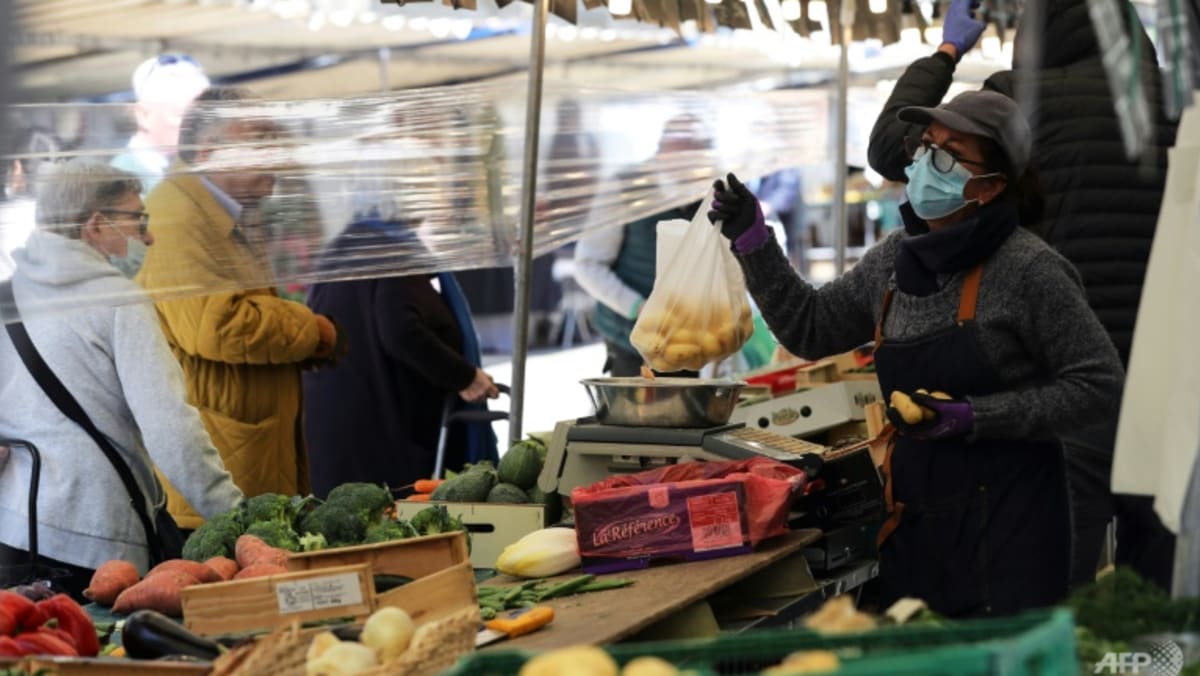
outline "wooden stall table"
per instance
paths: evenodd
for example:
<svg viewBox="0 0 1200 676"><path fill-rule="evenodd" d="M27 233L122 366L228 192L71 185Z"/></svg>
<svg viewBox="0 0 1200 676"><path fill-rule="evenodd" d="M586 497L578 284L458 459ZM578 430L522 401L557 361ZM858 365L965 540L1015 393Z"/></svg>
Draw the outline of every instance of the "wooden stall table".
<svg viewBox="0 0 1200 676"><path fill-rule="evenodd" d="M604 576L634 580L634 584L628 587L544 601L555 610L555 618L551 624L532 634L492 644L482 649L543 651L578 644L600 645L618 642L663 624L719 593L753 577L756 581L780 568L794 569L811 581L802 550L820 539L821 531L811 529L795 531L764 542L753 553L703 561L658 565L641 570L627 571ZM508 586L521 582L518 578L501 575L486 581L484 585ZM579 570L554 579L560 580L578 576ZM771 584L764 577L762 585Z"/></svg>

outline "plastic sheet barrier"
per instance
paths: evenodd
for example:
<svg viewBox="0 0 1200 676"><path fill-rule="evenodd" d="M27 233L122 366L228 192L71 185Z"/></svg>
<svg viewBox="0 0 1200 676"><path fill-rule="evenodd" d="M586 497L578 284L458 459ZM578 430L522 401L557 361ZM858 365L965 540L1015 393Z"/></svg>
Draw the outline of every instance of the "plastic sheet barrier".
<svg viewBox="0 0 1200 676"><path fill-rule="evenodd" d="M517 248L524 119L523 91L508 84L488 83L395 92L384 95L334 100L277 101L247 100L196 103L185 116L178 148L126 148L132 113L128 105L104 104L14 106L8 112L27 142L3 156L9 179L19 164L20 181L9 180L0 213L0 278L12 274L11 254L36 226L69 236L89 214L51 214L34 206L38 187L54 181L63 160L80 156L125 167L149 152L172 158L165 177L141 171L151 233L159 242L150 255L169 258L170 280L152 285L155 296L193 295L228 289L299 286L316 282L511 265ZM708 92L637 93L548 84L542 121L534 253L547 253L597 228L611 227L701 198L715 178L730 170L748 178L829 158L828 91L796 90L731 95ZM224 185L234 205L217 200L233 217L231 231L216 239L175 237L184 229L217 227L207 219L197 221L195 200L180 198L190 187ZM25 317L97 303L111 304L145 299L136 293L126 298L59 297L52 306L22 307ZM209 241L207 252L179 252L179 240Z"/></svg>

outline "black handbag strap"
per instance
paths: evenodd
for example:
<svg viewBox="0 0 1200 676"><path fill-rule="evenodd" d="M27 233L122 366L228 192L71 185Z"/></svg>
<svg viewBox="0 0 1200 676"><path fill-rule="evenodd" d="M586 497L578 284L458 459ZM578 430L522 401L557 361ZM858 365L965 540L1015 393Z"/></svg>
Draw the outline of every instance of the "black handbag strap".
<svg viewBox="0 0 1200 676"><path fill-rule="evenodd" d="M6 306L14 321L9 321L5 327L16 350L31 375L45 393L63 414L82 428L102 450L118 475L127 492L133 508L145 532L152 563L165 560L153 523L146 509L146 500L128 465L114 446L96 427L79 403L70 393L45 362L31 340L17 309L10 280L0 284L0 307Z"/></svg>

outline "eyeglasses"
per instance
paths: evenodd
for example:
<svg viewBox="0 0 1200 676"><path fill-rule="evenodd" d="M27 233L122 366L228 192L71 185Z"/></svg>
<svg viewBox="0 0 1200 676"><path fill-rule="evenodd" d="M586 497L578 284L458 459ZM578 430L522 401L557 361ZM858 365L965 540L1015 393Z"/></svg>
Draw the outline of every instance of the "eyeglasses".
<svg viewBox="0 0 1200 676"><path fill-rule="evenodd" d="M914 160L920 159L927 152L932 152L932 163L935 169L942 173L948 173L952 171L956 163L985 167L985 163L964 159L926 139L922 138L907 136L904 140L906 150L910 158Z"/></svg>
<svg viewBox="0 0 1200 676"><path fill-rule="evenodd" d="M144 211L133 211L109 209L102 209L98 212L108 215L128 216L138 219L139 225L139 234L144 237L147 233L149 218L149 214Z"/></svg>

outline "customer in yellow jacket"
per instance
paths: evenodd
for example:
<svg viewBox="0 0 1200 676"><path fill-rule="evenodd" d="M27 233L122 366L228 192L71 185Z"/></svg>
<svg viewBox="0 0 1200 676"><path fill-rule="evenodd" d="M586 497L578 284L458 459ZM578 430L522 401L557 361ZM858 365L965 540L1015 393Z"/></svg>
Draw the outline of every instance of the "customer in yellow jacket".
<svg viewBox="0 0 1200 676"><path fill-rule="evenodd" d="M247 497L267 492L302 494L309 492L308 470L299 421L301 406L300 364L331 357L337 333L329 319L313 313L303 304L279 298L270 282L269 264L258 248L253 228L242 226L243 210L252 210L273 190L275 178L246 146L269 147L277 129L266 119L217 114L255 96L242 89L211 86L182 118L179 159L144 201L155 243L136 279L155 295L158 315L167 339L185 372L188 398L198 409L228 471ZM173 487L166 485L169 510L183 529L196 528L203 520Z"/></svg>

